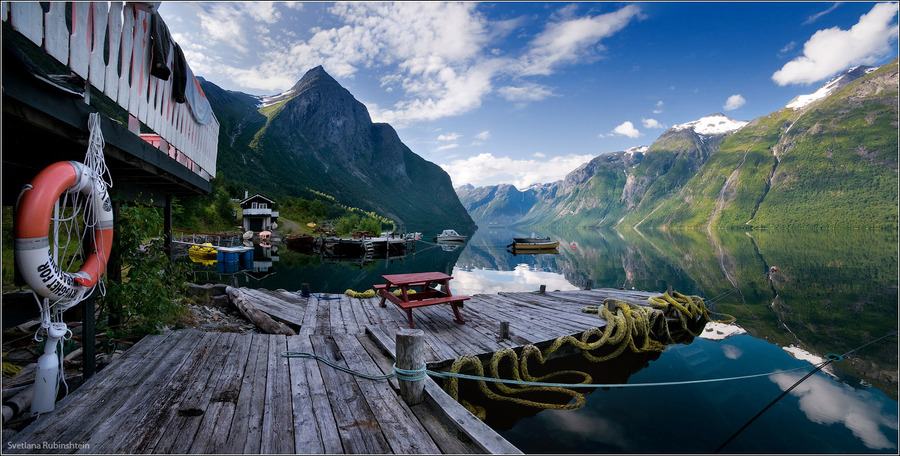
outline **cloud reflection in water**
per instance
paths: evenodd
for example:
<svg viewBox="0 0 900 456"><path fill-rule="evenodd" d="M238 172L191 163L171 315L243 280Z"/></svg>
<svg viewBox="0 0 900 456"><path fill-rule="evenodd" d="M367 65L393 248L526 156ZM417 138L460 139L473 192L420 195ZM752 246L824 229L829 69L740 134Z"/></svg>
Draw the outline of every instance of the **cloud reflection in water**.
<svg viewBox="0 0 900 456"><path fill-rule="evenodd" d="M799 407L806 415L808 419L816 423L828 425L841 423L863 442L866 447L874 449L897 449L896 445L887 438L882 430L882 426L898 431L898 417L895 411L883 410L877 399L873 397L870 391L855 389L849 386L840 384L826 377L815 375L806 380L791 391L791 395L799 397ZM805 374L792 372L775 374L769 378L785 391Z"/></svg>

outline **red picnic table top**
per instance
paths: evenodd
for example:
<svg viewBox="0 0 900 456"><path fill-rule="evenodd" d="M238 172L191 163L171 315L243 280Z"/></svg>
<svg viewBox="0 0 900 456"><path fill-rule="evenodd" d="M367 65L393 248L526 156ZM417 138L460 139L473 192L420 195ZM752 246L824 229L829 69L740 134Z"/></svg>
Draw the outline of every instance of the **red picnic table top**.
<svg viewBox="0 0 900 456"><path fill-rule="evenodd" d="M389 286L393 286L408 285L412 283L431 282L445 282L453 277L440 272L418 272L420 273L390 274L382 275L382 278L387 282Z"/></svg>
<svg viewBox="0 0 900 456"><path fill-rule="evenodd" d="M450 304L455 316L455 321L461 324L465 322L458 308L463 306L463 302L470 298L466 296L453 296L449 289L449 280L454 277L440 272L421 272L419 273L397 274L387 274L381 276L387 283L374 286L380 291L381 298L380 307L385 307L385 301L390 300L406 312L410 328L414 328L412 313L412 308L420 307L438 304ZM411 286L422 286L422 292L410 295L406 289ZM389 292L389 288L401 288L401 295L395 296ZM433 282L443 284L442 290L437 290L428 285Z"/></svg>

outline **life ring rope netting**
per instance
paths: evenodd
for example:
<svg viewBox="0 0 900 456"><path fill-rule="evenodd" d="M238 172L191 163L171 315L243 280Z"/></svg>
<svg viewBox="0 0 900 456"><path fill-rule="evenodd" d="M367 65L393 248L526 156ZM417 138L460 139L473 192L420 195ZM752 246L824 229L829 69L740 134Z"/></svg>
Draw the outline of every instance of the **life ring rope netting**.
<svg viewBox="0 0 900 456"><path fill-rule="evenodd" d="M501 365L517 381L551 383L555 377L581 377L581 382L565 382L569 384L592 384L592 378L588 373L575 370L562 370L543 375L532 375L532 371L546 362L554 352L567 345L575 347L590 362L599 363L615 358L627 350L636 353L663 350L667 344L678 343L679 336L693 338L701 333L706 322L731 323L736 320L732 315L720 314L723 318L717 321L709 316L715 314L707 308L702 298L674 292L648 298L648 307L610 298L606 299L601 306L585 306L581 312L597 314L607 322L603 328L594 328L581 333L578 337L569 335L558 338L544 350L530 344L523 347L519 353L510 348L497 351L490 357L487 374L482 360L475 356L463 356L456 359L449 370L456 375L465 369L475 376L501 379ZM524 406L561 410L570 410L582 407L585 402L584 394L572 388L561 386L510 385L477 379L478 390L489 399L508 402ZM482 420L486 417L486 409L460 398L458 377L450 376L444 381L444 391ZM557 393L568 399L560 402L546 402L521 396L535 396L535 393ZM602 347L613 351L600 355L595 352Z"/></svg>
<svg viewBox="0 0 900 456"><path fill-rule="evenodd" d="M57 203L54 213L51 217L51 231L49 235L51 246L51 253L55 262L69 257L67 264L59 264L61 269L67 271L77 270L76 263L84 243L68 241L82 238L87 232L96 237L100 222L99 209L94 207L95 199L78 192L64 192ZM100 123L100 114L95 112L90 114L88 119L89 141L83 164L92 174L102 188L107 189L113 186L112 179L106 163L103 151L105 144ZM105 296L105 285L102 279L98 279L96 283L84 293L73 299L60 299L53 302L33 292L35 298L41 311L41 327L35 332L35 341L44 340L39 333L46 332L52 322L62 322L62 312L78 304L92 294L96 287ZM71 206L71 211L58 210ZM101 263L106 264L109 258L103 258ZM91 242L97 246L96 238ZM68 250L75 248L74 254Z"/></svg>

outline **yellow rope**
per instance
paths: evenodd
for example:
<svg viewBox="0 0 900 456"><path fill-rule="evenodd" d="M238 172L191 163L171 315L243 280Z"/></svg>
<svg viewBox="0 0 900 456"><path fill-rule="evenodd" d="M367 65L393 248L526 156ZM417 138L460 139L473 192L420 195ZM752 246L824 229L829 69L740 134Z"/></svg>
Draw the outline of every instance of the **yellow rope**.
<svg viewBox="0 0 900 456"><path fill-rule="evenodd" d="M9 378L17 376L21 373L24 368L22 366L7 362L2 362L2 373L4 377Z"/></svg>
<svg viewBox="0 0 900 456"><path fill-rule="evenodd" d="M712 320L702 298L673 292L673 296L665 294L648 298L649 307L608 298L599 306L586 306L581 311L587 313L596 313L606 321L604 329L593 328L582 333L577 337L569 335L558 338L544 351L530 344L523 347L520 354L509 348L494 352L489 363L491 378L500 378L500 366L504 361L508 363L513 380L543 382L557 376L572 375L582 376L581 384L590 384L592 380L588 373L571 370L560 371L537 377L530 374L528 365L532 359L542 366L550 355L567 344L579 349L584 357L592 362L601 362L617 357L627 349L635 353L651 351L662 351L666 344L678 343L669 326L669 318L676 317L681 327L677 329L695 338L708 320L726 323L734 322L736 318L725 314L725 320ZM560 410L577 409L585 403L584 395L572 389L556 386L522 386L476 380L480 391L489 399L511 402L527 406ZM483 421L486 416L486 409L459 398L459 379L451 376L444 386L446 392ZM456 359L449 370L456 374L466 367L474 370L477 376L484 377L484 366L479 358L472 356L463 356ZM553 392L569 396L569 400L563 403L546 403L514 396L537 392ZM616 347L609 354L601 356L590 353L604 346ZM699 328L695 334L693 327ZM491 385L499 391L492 390Z"/></svg>
<svg viewBox="0 0 900 456"><path fill-rule="evenodd" d="M363 292L357 292L351 289L346 289L345 294L351 297L358 298L371 298L375 296L375 292L374 289L369 289Z"/></svg>

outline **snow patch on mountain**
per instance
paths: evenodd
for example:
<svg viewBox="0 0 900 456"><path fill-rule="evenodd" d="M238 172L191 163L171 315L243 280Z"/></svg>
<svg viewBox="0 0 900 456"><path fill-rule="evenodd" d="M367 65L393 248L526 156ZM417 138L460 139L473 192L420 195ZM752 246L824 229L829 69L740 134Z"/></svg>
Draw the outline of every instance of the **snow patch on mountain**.
<svg viewBox="0 0 900 456"><path fill-rule="evenodd" d="M673 126L672 129L676 131L691 129L696 133L700 135L714 135L730 133L739 130L749 122L743 121L738 121L730 118L720 113L716 113L691 122L686 123Z"/></svg>
<svg viewBox="0 0 900 456"><path fill-rule="evenodd" d="M630 156L632 156L636 153L646 153L649 148L649 146L636 146L628 149L624 151L624 152Z"/></svg>
<svg viewBox="0 0 900 456"><path fill-rule="evenodd" d="M859 66L855 66L843 72L826 83L814 92L810 94L800 95L791 100L785 107L798 110L818 100L825 98L835 91L852 81L872 72L878 69L878 67Z"/></svg>

